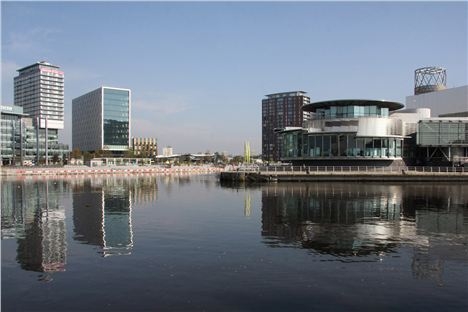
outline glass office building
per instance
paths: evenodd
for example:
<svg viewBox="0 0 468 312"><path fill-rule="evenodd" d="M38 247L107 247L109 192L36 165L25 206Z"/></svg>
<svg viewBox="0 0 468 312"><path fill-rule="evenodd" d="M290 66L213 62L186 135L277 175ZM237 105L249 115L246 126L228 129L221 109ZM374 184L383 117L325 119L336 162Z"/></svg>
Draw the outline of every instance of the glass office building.
<svg viewBox="0 0 468 312"><path fill-rule="evenodd" d="M39 127L39 118L32 118L23 113L23 108L18 106L0 106L1 119L0 136L1 140L0 143L1 161L2 165L31 165L35 163L45 163L47 157L47 163L52 163L54 160L63 161L69 153L68 145L59 143L57 131L43 129Z"/></svg>
<svg viewBox="0 0 468 312"><path fill-rule="evenodd" d="M20 156L20 150L19 146L20 142L21 124L21 117L24 116L22 107L12 106L0 106L0 112L1 116L0 121L0 137L1 141L0 146L0 151L2 160L2 164L15 164L17 159L19 160Z"/></svg>
<svg viewBox="0 0 468 312"><path fill-rule="evenodd" d="M127 89L108 87L101 87L72 100L72 131L73 149L77 148L83 151L96 151L100 150L109 151L118 154L129 149L130 143L131 98L131 91Z"/></svg>

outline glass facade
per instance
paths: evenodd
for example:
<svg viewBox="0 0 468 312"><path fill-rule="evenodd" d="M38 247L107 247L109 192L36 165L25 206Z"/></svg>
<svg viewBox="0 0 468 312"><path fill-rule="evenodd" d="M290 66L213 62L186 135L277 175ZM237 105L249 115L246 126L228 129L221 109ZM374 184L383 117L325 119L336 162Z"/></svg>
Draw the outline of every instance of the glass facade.
<svg viewBox="0 0 468 312"><path fill-rule="evenodd" d="M103 145L109 147L121 147L126 149L129 145L130 103L130 95L128 90L123 90L104 88L103 122Z"/></svg>
<svg viewBox="0 0 468 312"><path fill-rule="evenodd" d="M2 163L6 164L15 163L17 157L19 160L20 152L19 145L20 141L21 125L19 116L15 115L3 114L1 115L0 134L1 143L0 143Z"/></svg>
<svg viewBox="0 0 468 312"><path fill-rule="evenodd" d="M445 146L464 145L468 144L468 120L464 121L438 120L433 121L429 120L424 120L419 122L418 127L418 135L417 144L423 146Z"/></svg>
<svg viewBox="0 0 468 312"><path fill-rule="evenodd" d="M316 112L315 119L324 119L347 118L372 117L389 117L389 109L385 107L381 107L374 105L366 106L362 106L350 105L348 106L332 106L324 108L317 109Z"/></svg>
<svg viewBox="0 0 468 312"><path fill-rule="evenodd" d="M333 134L312 134L297 131L293 132L287 132L283 134L284 142L284 147L282 157L287 158L303 157L306 158L317 158L352 157L393 158L402 156L402 138L396 138L390 137L386 138L378 137L358 137L354 134L345 134L341 133Z"/></svg>
<svg viewBox="0 0 468 312"><path fill-rule="evenodd" d="M1 142L1 163L4 165L30 165L39 160L40 163L45 162L46 150L46 130L38 128L35 119L20 115L1 113L1 126L0 130ZM47 134L47 151L48 161L51 162L56 155L61 162L67 154L69 150L68 145L62 144L58 142L58 129L48 129Z"/></svg>

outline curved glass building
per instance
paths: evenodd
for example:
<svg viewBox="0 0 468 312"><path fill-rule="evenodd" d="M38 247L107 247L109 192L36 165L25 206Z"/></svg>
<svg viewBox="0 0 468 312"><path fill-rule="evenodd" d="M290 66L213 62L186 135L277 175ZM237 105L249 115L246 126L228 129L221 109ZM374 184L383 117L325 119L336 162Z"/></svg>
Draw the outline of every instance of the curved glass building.
<svg viewBox="0 0 468 312"><path fill-rule="evenodd" d="M390 112L404 108L403 104L396 102L373 100L346 99L317 102L303 105L303 111L311 113L311 119L304 121L303 127L293 127L285 128L280 131L283 140L282 161L290 162L296 164L321 165L389 165L396 161L401 162L403 153L403 142L404 136L402 119L388 117Z"/></svg>

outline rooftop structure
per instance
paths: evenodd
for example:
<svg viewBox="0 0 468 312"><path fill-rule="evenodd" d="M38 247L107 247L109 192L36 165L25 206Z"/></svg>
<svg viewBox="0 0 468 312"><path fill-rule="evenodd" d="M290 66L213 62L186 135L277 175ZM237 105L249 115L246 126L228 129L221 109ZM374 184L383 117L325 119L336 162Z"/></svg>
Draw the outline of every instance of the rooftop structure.
<svg viewBox="0 0 468 312"><path fill-rule="evenodd" d="M424 67L415 70L415 77L414 94L416 95L431 92L443 90L446 88L447 75L446 74L446 69L441 67Z"/></svg>
<svg viewBox="0 0 468 312"><path fill-rule="evenodd" d="M307 92L303 91L292 91L288 92L284 92L276 93L265 95L268 99L279 98L297 96L306 96Z"/></svg>

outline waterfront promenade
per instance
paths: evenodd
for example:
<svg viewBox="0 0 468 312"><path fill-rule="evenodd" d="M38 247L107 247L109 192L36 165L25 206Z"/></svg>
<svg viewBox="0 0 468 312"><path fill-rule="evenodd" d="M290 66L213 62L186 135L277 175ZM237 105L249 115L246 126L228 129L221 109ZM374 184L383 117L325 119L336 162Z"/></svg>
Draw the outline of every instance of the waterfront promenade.
<svg viewBox="0 0 468 312"><path fill-rule="evenodd" d="M186 174L191 173L195 174L210 173L217 173L223 170L222 168L211 166L175 166L171 167L155 166L101 166L97 167L79 166L65 166L63 167L2 167L0 171L2 176L60 176L83 175L115 174L119 175L138 174L142 173L153 174Z"/></svg>
<svg viewBox="0 0 468 312"><path fill-rule="evenodd" d="M230 168L220 173L220 181L245 182L275 182L284 181L292 182L315 181L373 181L377 182L396 181L453 181L468 182L468 168L460 167L386 167L361 166L253 166L249 167Z"/></svg>

